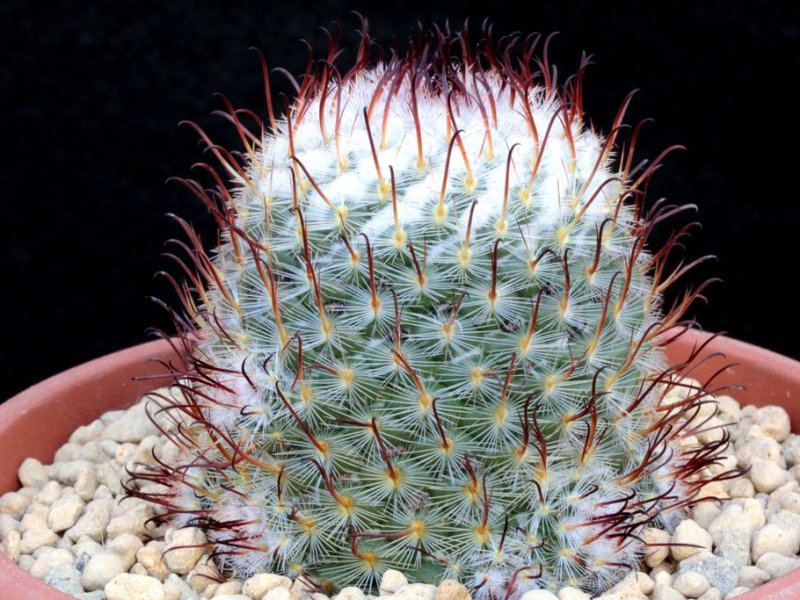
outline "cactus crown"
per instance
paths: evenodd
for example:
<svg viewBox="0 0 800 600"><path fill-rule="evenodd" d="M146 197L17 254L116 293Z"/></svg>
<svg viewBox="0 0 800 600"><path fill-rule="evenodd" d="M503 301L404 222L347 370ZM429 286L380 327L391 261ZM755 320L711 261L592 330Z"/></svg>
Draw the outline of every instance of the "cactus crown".
<svg viewBox="0 0 800 600"><path fill-rule="evenodd" d="M527 37L517 58L511 37L494 44L488 32L474 49L463 32L421 32L404 53L372 61L365 21L355 65L344 73L334 65L339 49L333 38L326 60L310 63L282 117L274 115L263 56L269 121L254 133L244 123L256 115L226 106L244 151L228 153L199 132L222 167L212 190L183 179L218 221L222 241L211 256L185 221L188 283L177 284L184 310L173 311L187 368L173 367L184 398L163 403L191 422L175 437L187 461L146 476L171 486L168 494L148 496L164 504L177 523L205 527L222 567L242 577L266 569L307 578L319 586L374 585L384 570L397 567L424 582L457 577L481 597L514 597L531 588L568 584L602 590L642 555L641 528L679 513L708 478L702 475L720 447L692 452L680 446L686 414L697 407L697 394L665 408L659 389L677 370L664 364L660 348L699 289L665 312L660 309L662 291L676 278L663 267L677 237L652 255L644 247L653 225L678 209L659 205L645 214L642 193L654 165L634 167L632 147L618 153L615 147L629 96L605 138L586 125L582 104L583 60L577 74L560 85L547 60L547 43L536 59L537 37Z"/></svg>

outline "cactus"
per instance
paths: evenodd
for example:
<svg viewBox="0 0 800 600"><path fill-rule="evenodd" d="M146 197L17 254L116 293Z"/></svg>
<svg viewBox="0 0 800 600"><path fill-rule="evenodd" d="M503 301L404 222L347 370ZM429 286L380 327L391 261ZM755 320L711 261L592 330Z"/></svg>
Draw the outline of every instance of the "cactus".
<svg viewBox="0 0 800 600"><path fill-rule="evenodd" d="M659 159L637 166L632 157L638 126L627 149L617 149L628 96L605 137L586 124L581 99L585 58L575 76L560 84L547 59L547 42L535 59L538 37L528 36L515 56L512 37L470 45L466 32L419 32L404 53L373 59L366 23L353 67L343 73L334 64L340 49L332 36L325 61L311 61L282 117L275 114L263 55L267 120L226 104L225 116L241 138L241 152L226 151L197 130L221 166L211 189L180 179L202 201L220 226L220 246L208 254L188 223L176 216L189 238L181 264L187 281L172 279L183 305L173 313L185 366L171 366L183 396L160 403L184 424L171 435L185 462L135 474L139 481L169 486L159 494L132 484L130 492L161 503L173 525L204 527L221 569L242 578L263 570L305 577L321 590L351 584L374 589L385 569L398 568L420 582L459 578L478 598L517 597L529 589L574 585L590 591L604 590L643 556L642 530L652 523L670 528L704 485L726 475L709 473L727 438L703 448L691 445L704 390L686 389L675 402L664 402L664 389L681 367L666 364L662 350L702 287L688 291L669 309L662 308L662 293L687 267L672 272L665 266L684 229L654 252L645 245L655 225L683 208L659 204L644 210L644 189Z"/></svg>

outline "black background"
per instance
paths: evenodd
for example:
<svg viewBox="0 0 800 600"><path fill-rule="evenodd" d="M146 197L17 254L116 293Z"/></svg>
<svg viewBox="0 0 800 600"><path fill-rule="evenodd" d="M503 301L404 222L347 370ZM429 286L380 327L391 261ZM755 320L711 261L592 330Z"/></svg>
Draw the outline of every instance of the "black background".
<svg viewBox="0 0 800 600"><path fill-rule="evenodd" d="M494 2L481 6L432 0L370 6L362 1L282 2L24 2L5 0L0 4L0 244L0 400L66 367L146 339L148 326L169 327L162 312L145 298L151 294L172 300L166 285L152 275L170 264L161 256L164 240L181 235L164 213L177 212L198 226L209 244L215 238L208 218L187 191L164 181L171 175L189 176L192 164L204 158L195 133L176 124L183 119L195 120L224 145L236 144L231 131L210 112L223 106L213 93L224 92L236 105L263 110L262 80L252 45L263 49L271 63L299 74L306 63L301 37L321 51L325 40L316 27L336 21L343 25L345 40L355 44L357 21L348 11L356 8L369 18L373 35L383 43L406 39L417 20L460 23L469 15L475 25L488 15L498 34L560 31L551 53L562 74L574 73L583 49L595 57L585 83L586 110L593 123L606 132L620 102L631 89L638 88L628 122L653 116L639 147L640 156L654 157L670 144L684 144L689 150L670 157L651 185L649 198L697 204L703 228L687 244L688 257L715 254L719 259L684 280L688 285L716 275L725 281L709 289L709 307L698 306L692 313L703 326L800 358L798 315L800 172L797 97L791 90L800 76L800 20L796 3L726 2ZM283 77L273 76L276 91L290 91Z"/></svg>

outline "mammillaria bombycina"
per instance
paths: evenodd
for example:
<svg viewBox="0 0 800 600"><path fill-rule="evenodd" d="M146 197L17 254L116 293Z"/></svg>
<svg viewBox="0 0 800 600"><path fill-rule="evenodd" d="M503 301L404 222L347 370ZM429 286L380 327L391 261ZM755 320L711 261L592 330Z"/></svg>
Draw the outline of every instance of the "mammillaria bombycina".
<svg viewBox="0 0 800 600"><path fill-rule="evenodd" d="M661 295L687 268L666 268L684 228L654 251L645 244L654 226L684 208L657 203L646 211L643 191L656 164L634 160L635 126L627 147L618 147L628 96L605 137L586 124L581 100L585 58L576 75L560 83L539 36L493 42L487 26L474 47L465 31L419 31L405 51L375 58L364 20L360 47L349 71L335 67L339 46L332 36L325 60L311 60L282 116L275 114L264 60L266 121L226 103L225 115L241 137L241 151L227 151L200 134L219 163L212 189L181 179L204 203L220 227L220 246L209 253L187 223L178 218L189 239L180 262L186 282L173 279L183 306L173 312L185 366L172 366L182 399L164 399L161 406L186 423L171 437L181 446L184 463L138 473L137 478L170 486L163 495L130 490L162 504L175 524L204 527L221 568L240 577L266 570L304 577L322 590L350 584L373 588L386 568L400 569L419 581L462 580L478 598L515 598L529 589L567 585L599 591L620 578L644 551L641 532L653 522L670 528L703 485L727 475L707 471L727 442L725 437L705 448L691 442L704 423L700 408L708 400L703 389L685 389L665 403L664 393L682 365L667 365L660 349L680 331L682 314L703 289L688 291L666 310Z"/></svg>

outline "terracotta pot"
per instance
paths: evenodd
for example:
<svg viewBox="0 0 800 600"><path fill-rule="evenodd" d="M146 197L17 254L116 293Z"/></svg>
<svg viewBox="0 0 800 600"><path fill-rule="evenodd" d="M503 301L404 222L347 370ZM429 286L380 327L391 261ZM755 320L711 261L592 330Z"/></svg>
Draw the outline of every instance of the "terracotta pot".
<svg viewBox="0 0 800 600"><path fill-rule="evenodd" d="M164 368L149 358L173 359L171 348L164 340L141 345L97 359L64 372L28 389L0 406L0 438L3 450L0 454L0 495L18 488L17 470L24 457L34 457L45 463L50 463L55 452L78 426L92 421L106 411L127 407L143 393L163 384L166 380L152 377L163 374ZM733 389L729 393L743 404L779 404L789 412L793 431L800 431L800 404L793 400L800 397L800 363L769 351L729 338L720 337L713 340L700 356L711 356L691 374L700 379L711 375L727 364L735 363L714 381L721 383L745 384L746 390ZM0 555L0 597L4 600L68 600L68 596L35 579L4 557ZM800 597L800 568L741 596L740 600L786 600ZM694 345L705 342L711 334L692 331L671 346L669 353L671 360L684 360ZM134 376L147 378L133 381Z"/></svg>

